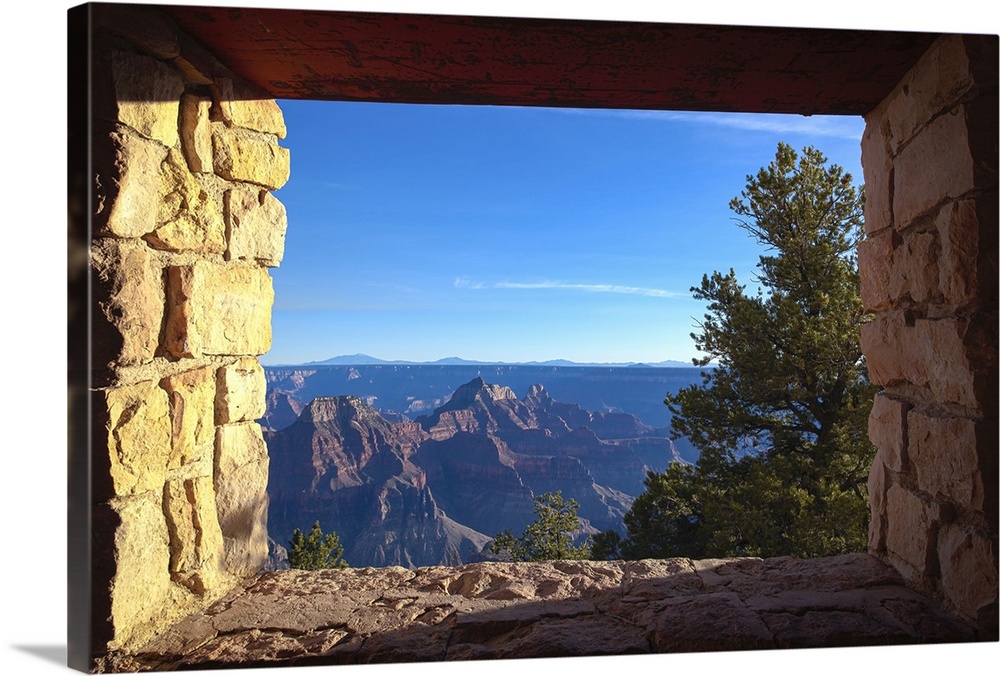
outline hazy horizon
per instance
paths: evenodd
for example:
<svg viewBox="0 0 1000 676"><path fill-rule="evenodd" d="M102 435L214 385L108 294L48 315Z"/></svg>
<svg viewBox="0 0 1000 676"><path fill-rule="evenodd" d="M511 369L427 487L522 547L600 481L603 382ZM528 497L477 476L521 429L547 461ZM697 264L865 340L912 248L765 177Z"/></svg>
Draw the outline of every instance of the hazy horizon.
<svg viewBox="0 0 1000 676"><path fill-rule="evenodd" d="M675 360L664 360L657 362L579 362L558 358L546 360L516 361L466 359L459 355L451 355L429 360L387 359L364 353L357 353L349 355L336 355L324 359L301 362L289 362L264 364L269 367L325 365L369 365L373 364L400 365L448 365L452 364L469 365L549 365L562 364L576 366L606 366L611 367L620 366L624 367L646 365L654 367L684 367L699 368L692 363Z"/></svg>

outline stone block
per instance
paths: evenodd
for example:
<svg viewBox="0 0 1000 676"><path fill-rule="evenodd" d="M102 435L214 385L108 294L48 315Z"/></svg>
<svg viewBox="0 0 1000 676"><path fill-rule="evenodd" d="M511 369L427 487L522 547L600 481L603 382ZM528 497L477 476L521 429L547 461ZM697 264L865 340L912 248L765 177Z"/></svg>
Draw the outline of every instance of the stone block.
<svg viewBox="0 0 1000 676"><path fill-rule="evenodd" d="M179 131L182 150L190 171L197 173L213 173L213 154L211 134L210 112L212 101L208 98L186 93L180 98L180 108Z"/></svg>
<svg viewBox="0 0 1000 676"><path fill-rule="evenodd" d="M213 482L212 477L199 477L186 480L167 482L164 491L164 511L169 535L170 571L171 579L200 596L230 581L223 568L223 538L217 515Z"/></svg>
<svg viewBox="0 0 1000 676"><path fill-rule="evenodd" d="M952 307L958 308L975 302L981 295L980 254L980 221L976 203L972 199L946 204L937 215L936 224L940 240L939 285L945 301Z"/></svg>
<svg viewBox="0 0 1000 676"><path fill-rule="evenodd" d="M890 309L896 299L890 292L890 282L893 265L893 253L899 237L893 230L887 229L862 241L858 248L858 265L860 276L860 290L865 313L873 313Z"/></svg>
<svg viewBox="0 0 1000 676"><path fill-rule="evenodd" d="M212 264L201 260L191 265L168 268L168 313L166 335L166 346L174 356L229 355L259 355L267 352L271 344L271 309L274 294L271 279L266 270L255 266Z"/></svg>
<svg viewBox="0 0 1000 676"><path fill-rule="evenodd" d="M289 150L279 146L274 136L237 128L230 128L220 122L213 122L212 127L214 173L228 180L252 183L271 189L278 189L287 182L290 174Z"/></svg>
<svg viewBox="0 0 1000 676"><path fill-rule="evenodd" d="M971 620L982 623L982 626L996 625L996 606L998 594L998 565L995 533L992 537L969 526L950 524L943 527L938 537L938 555L940 566L942 591L961 613Z"/></svg>
<svg viewBox="0 0 1000 676"><path fill-rule="evenodd" d="M199 185L190 171L181 153L175 149L171 149L160 173L160 199L157 212L157 228L145 238L156 248L177 252L189 251L200 253L221 253L225 251L225 223L215 203Z"/></svg>
<svg viewBox="0 0 1000 676"><path fill-rule="evenodd" d="M941 524L940 514L935 505L925 501L918 495L899 485L893 485L886 490L886 517L887 521L886 546L887 551L905 565L896 567L904 577L911 581L931 573L935 554L934 550L936 533Z"/></svg>
<svg viewBox="0 0 1000 676"><path fill-rule="evenodd" d="M267 538L267 504L268 463L267 452L260 426L255 423L234 424L217 427L214 485L218 518L224 540L224 564L228 572L239 577L245 577L256 573L265 565L268 553Z"/></svg>
<svg viewBox="0 0 1000 676"><path fill-rule="evenodd" d="M266 382L264 370L256 358L242 358L235 363L223 367L217 370L217 396L215 404L215 423L221 425L255 420L262 417L266 410Z"/></svg>
<svg viewBox="0 0 1000 676"><path fill-rule="evenodd" d="M256 261L266 266L273 267L278 266L283 256L287 217L284 205L268 192L263 190L232 189L225 193L225 216L227 245L226 260L245 260Z"/></svg>
<svg viewBox="0 0 1000 676"><path fill-rule="evenodd" d="M158 143L144 138L124 127L119 126L108 131L107 135L95 134L94 145L94 228L96 234L127 238L141 237L155 228L160 196L159 190L161 166L167 155L167 149Z"/></svg>
<svg viewBox="0 0 1000 676"><path fill-rule="evenodd" d="M885 388L909 384L927 388L938 403L965 407L972 414L978 413L980 408L975 387L975 376L966 344L970 321L962 318L926 319L909 319L906 311L893 311L877 315L874 320L861 327L860 340L872 382ZM969 340L974 343L977 337L971 335Z"/></svg>
<svg viewBox="0 0 1000 676"><path fill-rule="evenodd" d="M872 442L878 449L878 455L887 468L895 472L904 472L908 470L908 462L906 453L907 423L907 412L910 408L910 403L890 398L881 392L875 398L869 418L869 436Z"/></svg>
<svg viewBox="0 0 1000 676"><path fill-rule="evenodd" d="M878 450L874 459L867 483L871 512L871 518L869 523L868 542L869 551L878 554L884 553L886 545L887 519L886 504L886 493L888 489L888 478L884 462L882 460L882 451Z"/></svg>
<svg viewBox="0 0 1000 676"><path fill-rule="evenodd" d="M241 80L220 77L215 79L215 86L223 119L232 126L273 134L280 138L285 138L287 132L282 113L276 102L265 97L260 91Z"/></svg>
<svg viewBox="0 0 1000 676"><path fill-rule="evenodd" d="M177 71L155 58L135 53L115 50L111 56L112 77L117 107L117 120L145 137L158 141L171 149L178 141L178 121L179 101L184 88L183 80Z"/></svg>
<svg viewBox="0 0 1000 676"><path fill-rule="evenodd" d="M714 592L665 603L658 608L654 619L647 631L647 636L655 652L677 652L681 650L705 651L762 649L775 647L775 636L758 614L749 609L736 593L728 592Z"/></svg>
<svg viewBox="0 0 1000 676"><path fill-rule="evenodd" d="M939 275L937 261L937 249L936 236L932 233L917 233L911 232L904 236L902 244L895 249L892 259L892 267L890 275L888 293L895 303L907 298L918 304L925 304L938 298Z"/></svg>
<svg viewBox="0 0 1000 676"><path fill-rule="evenodd" d="M216 387L215 368L205 367L177 374L163 379L160 384L169 396L172 433L172 447L168 468L172 469L213 457L215 437L215 410Z"/></svg>
<svg viewBox="0 0 1000 676"><path fill-rule="evenodd" d="M226 476L245 466L253 465L268 464L267 448L260 425L255 422L247 422L220 426L216 427L215 453L215 476Z"/></svg>
<svg viewBox="0 0 1000 676"><path fill-rule="evenodd" d="M147 363L156 355L164 314L165 293L162 269L154 259L149 249L140 240L96 239L91 248L91 263L93 267L93 296L98 311L93 314L92 355L95 366L126 366Z"/></svg>
<svg viewBox="0 0 1000 676"><path fill-rule="evenodd" d="M962 35L945 35L938 39L903 79L888 99L889 103L886 107L886 117L892 128L892 152L894 153L917 133L919 129L940 113L954 106L974 84Z"/></svg>
<svg viewBox="0 0 1000 676"><path fill-rule="evenodd" d="M984 478L981 471L980 451L996 452L995 448L987 450L979 441L978 424L975 420L951 416L931 416L913 409L908 416L909 455L912 460L919 488L937 499L950 501L966 509L984 511Z"/></svg>
<svg viewBox="0 0 1000 676"><path fill-rule="evenodd" d="M866 124L861 143L862 162L865 185L865 200L864 213L865 229L867 233L873 234L893 226L892 204L893 194L893 171L892 158L889 152L889 126L881 106L866 117Z"/></svg>
<svg viewBox="0 0 1000 676"><path fill-rule="evenodd" d="M860 341L872 382L883 387L889 387L906 383L920 384L926 382L927 378L921 356L920 345L916 342L917 334L905 311L897 310L878 314L872 321L860 326Z"/></svg>
<svg viewBox="0 0 1000 676"><path fill-rule="evenodd" d="M970 147L964 106L960 106L935 119L920 130L908 145L902 148L894 163L893 211L897 228L903 229L930 211L940 203L961 198L975 188L975 166Z"/></svg>
<svg viewBox="0 0 1000 676"><path fill-rule="evenodd" d="M995 90L990 94L990 88L994 87L998 77L996 70L996 43L994 38L993 54L994 72L987 80L994 84L989 85L985 92L977 92L978 96L964 105L964 112L974 169L974 180L977 188L983 191L993 191L993 195L985 196L987 201L993 204L995 210L997 204L996 191L1000 183L1000 162L997 145L997 130L1000 125L1000 108ZM988 61L988 56L982 60ZM992 231L996 233L995 226Z"/></svg>
<svg viewBox="0 0 1000 676"><path fill-rule="evenodd" d="M976 395L974 366L970 361L966 343L970 323L969 319L957 317L936 320L924 319L916 321L914 338L922 350L921 359L927 383L937 402L944 404L953 404L964 407L972 414L980 413L981 407ZM923 382L911 381L918 385Z"/></svg>
<svg viewBox="0 0 1000 676"><path fill-rule="evenodd" d="M171 448L171 432L167 394L152 381L113 388L103 391L108 414L107 447L110 464L110 473L114 494L124 496L153 491L159 495L164 484L166 471Z"/></svg>
<svg viewBox="0 0 1000 676"><path fill-rule="evenodd" d="M111 647L125 647L164 627L168 619L171 591L169 564L168 532L162 508L163 495L161 489L114 501L109 508L118 516L113 538L115 573L110 587L111 603L111 621L115 632Z"/></svg>

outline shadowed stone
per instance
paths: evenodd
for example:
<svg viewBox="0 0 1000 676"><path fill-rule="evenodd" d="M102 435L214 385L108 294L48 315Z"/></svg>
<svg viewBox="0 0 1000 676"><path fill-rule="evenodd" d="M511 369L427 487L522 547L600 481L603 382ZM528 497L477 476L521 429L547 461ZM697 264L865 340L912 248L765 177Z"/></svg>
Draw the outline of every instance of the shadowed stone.
<svg viewBox="0 0 1000 676"><path fill-rule="evenodd" d="M990 546L988 535L972 527L949 524L942 528L938 538L938 551L941 568L941 579L948 595L966 618L985 625L996 624L998 585L998 565L996 545Z"/></svg>
<svg viewBox="0 0 1000 676"><path fill-rule="evenodd" d="M935 498L949 500L963 507L982 511L984 507L984 478L980 469L979 449L981 445L977 438L977 422L971 419L952 416L930 416L917 411L910 411L907 418L908 422L909 453L916 468L918 486Z"/></svg>
<svg viewBox="0 0 1000 676"><path fill-rule="evenodd" d="M224 555L225 569L234 576L245 577L261 570L266 562L268 553L267 538L267 498L268 464L267 451L259 424L249 423L219 426L216 433L214 485L218 518L224 540Z"/></svg>
<svg viewBox="0 0 1000 676"><path fill-rule="evenodd" d="M773 634L756 613L748 609L736 593L715 592L693 597L681 597L663 602L656 602L655 620L650 628L650 642L656 652L693 652L719 650L765 649L775 647Z"/></svg>
<svg viewBox="0 0 1000 676"><path fill-rule="evenodd" d="M625 562L559 561L532 563L477 563L454 567L345 569L313 572L294 570L268 572L200 614L191 617L143 647L137 656L140 663L160 668L369 663L518 658L797 647L871 645L972 640L971 630L946 616L927 599L903 586L898 574L871 555L861 554L819 559L733 559L698 562L682 559ZM680 594L667 599L623 593L656 581ZM515 583L522 592L521 598L496 598L493 593ZM701 574L707 580L700 589L689 581Z"/></svg>
<svg viewBox="0 0 1000 676"><path fill-rule="evenodd" d="M100 313L94 320L93 344L94 362L123 366L147 363L153 359L159 345L159 337L163 320L165 292L162 270L145 244L135 240L107 239L96 240L90 252L94 273L95 296Z"/></svg>

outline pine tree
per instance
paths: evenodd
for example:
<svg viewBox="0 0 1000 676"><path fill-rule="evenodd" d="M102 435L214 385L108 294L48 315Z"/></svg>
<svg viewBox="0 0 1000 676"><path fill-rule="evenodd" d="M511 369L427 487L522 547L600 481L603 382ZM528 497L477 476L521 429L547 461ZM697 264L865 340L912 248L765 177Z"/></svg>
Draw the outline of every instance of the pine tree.
<svg viewBox="0 0 1000 676"><path fill-rule="evenodd" d="M536 520L528 526L522 536L516 537L506 530L497 535L489 547L490 551L504 559L516 561L539 561L589 558L590 552L588 545L574 546L572 533L579 530L580 524L577 514L580 505L575 499L564 500L560 490L553 493L546 493L535 498L534 509L537 516Z"/></svg>
<svg viewBox="0 0 1000 676"><path fill-rule="evenodd" d="M810 146L799 154L782 142L772 163L747 179L746 189L730 203L739 226L767 250L759 259L756 293L748 293L733 272L706 274L693 296L708 303L708 311L693 338L704 357L694 362L706 368L703 384L684 388L664 400L672 414L672 434L687 437L701 452L696 466L688 468L672 467L662 475L652 475L625 519L629 534L623 548L627 556L825 555L866 549L868 512L866 481L875 449L867 438L867 420L875 390L869 381L859 342L859 326L864 323L855 251L863 232L863 190L854 188L851 176Z"/></svg>
<svg viewBox="0 0 1000 676"><path fill-rule="evenodd" d="M304 535L298 528L293 531L288 554L290 568L310 570L318 570L334 568L339 569L347 568L348 564L341 558L343 549L335 532L324 535L320 526L320 522L316 520L308 536Z"/></svg>

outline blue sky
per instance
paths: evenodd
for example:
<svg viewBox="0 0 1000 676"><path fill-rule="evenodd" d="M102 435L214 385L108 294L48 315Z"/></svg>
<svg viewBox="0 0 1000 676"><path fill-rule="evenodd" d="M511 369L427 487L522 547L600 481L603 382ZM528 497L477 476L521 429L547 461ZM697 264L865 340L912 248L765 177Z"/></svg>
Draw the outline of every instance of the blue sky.
<svg viewBox="0 0 1000 676"><path fill-rule="evenodd" d="M289 210L285 257L274 277L273 349L261 359L265 364L298 363L360 352L386 359L433 360L451 356L480 360L524 361L562 358L585 362L688 360L698 355L689 335L705 310L689 293L705 273L732 268L749 284L761 249L735 224L727 204L744 187L746 176L771 161L779 141L817 147L861 181L860 154L861 118L496 107L482 107L282 101L292 159L291 181L276 194Z"/></svg>

